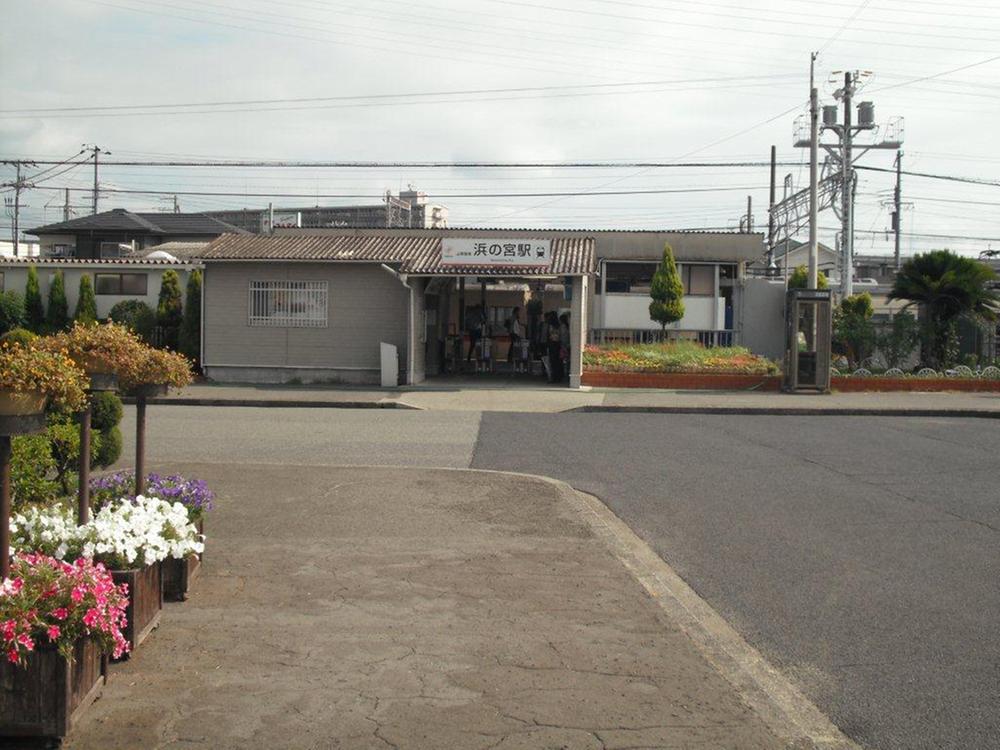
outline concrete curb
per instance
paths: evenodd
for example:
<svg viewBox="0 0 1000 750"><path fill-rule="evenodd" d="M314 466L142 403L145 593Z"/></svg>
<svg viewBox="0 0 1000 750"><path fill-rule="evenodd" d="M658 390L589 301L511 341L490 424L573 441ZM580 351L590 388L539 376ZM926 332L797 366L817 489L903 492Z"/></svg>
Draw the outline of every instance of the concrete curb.
<svg viewBox="0 0 1000 750"><path fill-rule="evenodd" d="M1000 410L903 408L873 408L773 407L683 406L644 406L586 405L565 410L560 413L623 413L737 415L796 416L862 416L885 417L938 417L1000 419Z"/></svg>
<svg viewBox="0 0 1000 750"><path fill-rule="evenodd" d="M288 408L381 409L423 410L423 408L397 401L386 400L372 401L332 401L280 399L241 399L182 397L148 399L147 404L159 406L164 405L222 407ZM122 401L126 404L135 404L135 397L123 396Z"/></svg>

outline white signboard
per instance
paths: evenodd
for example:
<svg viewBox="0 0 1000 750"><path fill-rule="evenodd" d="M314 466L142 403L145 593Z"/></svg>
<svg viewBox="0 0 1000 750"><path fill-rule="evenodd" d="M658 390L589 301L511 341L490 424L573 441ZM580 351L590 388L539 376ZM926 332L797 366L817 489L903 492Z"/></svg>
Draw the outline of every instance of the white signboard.
<svg viewBox="0 0 1000 750"><path fill-rule="evenodd" d="M446 237L442 239L442 265L481 266L546 267L552 263L551 240L467 238Z"/></svg>
<svg viewBox="0 0 1000 750"><path fill-rule="evenodd" d="M273 228L297 228L301 226L301 212L283 212L275 211L273 214Z"/></svg>

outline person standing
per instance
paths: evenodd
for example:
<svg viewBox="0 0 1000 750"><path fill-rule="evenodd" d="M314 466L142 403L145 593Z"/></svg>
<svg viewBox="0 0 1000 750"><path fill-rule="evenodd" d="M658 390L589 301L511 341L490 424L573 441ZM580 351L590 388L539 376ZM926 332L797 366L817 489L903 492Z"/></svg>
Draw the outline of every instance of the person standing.
<svg viewBox="0 0 1000 750"><path fill-rule="evenodd" d="M508 363L514 363L518 356L518 350L520 347L520 343L524 337L524 329L520 319L520 307L514 307L510 317L507 322L507 327L510 339L510 345L508 351Z"/></svg>
<svg viewBox="0 0 1000 750"><path fill-rule="evenodd" d="M474 357L476 348L483 335L484 321L484 309L480 306L473 306L467 313L468 332L470 343L468 353L465 362L470 363Z"/></svg>
<svg viewBox="0 0 1000 750"><path fill-rule="evenodd" d="M546 354L549 364L548 373L550 382L561 382L563 378L563 372L562 361L560 357L561 346L559 328L559 320L556 312L550 310L546 315L545 333L546 341Z"/></svg>

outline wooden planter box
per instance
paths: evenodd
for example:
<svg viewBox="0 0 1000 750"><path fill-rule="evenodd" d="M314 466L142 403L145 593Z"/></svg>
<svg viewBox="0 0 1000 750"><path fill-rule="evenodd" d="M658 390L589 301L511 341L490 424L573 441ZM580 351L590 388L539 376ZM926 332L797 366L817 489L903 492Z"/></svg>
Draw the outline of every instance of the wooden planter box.
<svg viewBox="0 0 1000 750"><path fill-rule="evenodd" d="M191 554L182 560L173 558L169 558L162 563L163 591L165 600L174 601L186 601L192 584L199 574L202 562L203 555ZM204 520L202 517L196 524L199 534L204 535Z"/></svg>
<svg viewBox="0 0 1000 750"><path fill-rule="evenodd" d="M115 584L127 583L129 603L126 612L127 622L122 632L132 651L159 625L163 602L163 594L161 564L157 563L141 569L114 571L110 571Z"/></svg>
<svg viewBox="0 0 1000 750"><path fill-rule="evenodd" d="M86 708L99 697L106 681L107 661L92 639L79 639L74 648L74 658L72 662L61 656L54 647L40 647L28 657L27 666L23 668L3 660L0 664L0 746L8 746L2 738L25 737L58 739L65 736Z"/></svg>

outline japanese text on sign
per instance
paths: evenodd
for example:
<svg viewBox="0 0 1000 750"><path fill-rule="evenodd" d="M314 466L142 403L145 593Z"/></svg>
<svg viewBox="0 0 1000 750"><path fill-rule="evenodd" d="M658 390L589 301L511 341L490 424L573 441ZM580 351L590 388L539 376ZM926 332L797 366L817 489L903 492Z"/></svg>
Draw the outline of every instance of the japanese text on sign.
<svg viewBox="0 0 1000 750"><path fill-rule="evenodd" d="M551 240L501 239L459 238L450 237L442 239L442 265L480 266L517 266L543 267L551 265Z"/></svg>

